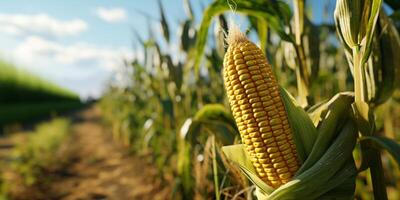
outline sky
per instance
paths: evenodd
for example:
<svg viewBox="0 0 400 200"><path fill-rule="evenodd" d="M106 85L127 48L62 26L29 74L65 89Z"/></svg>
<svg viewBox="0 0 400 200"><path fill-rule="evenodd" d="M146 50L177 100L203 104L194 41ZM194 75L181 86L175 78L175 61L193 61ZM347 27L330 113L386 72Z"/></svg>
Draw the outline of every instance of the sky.
<svg viewBox="0 0 400 200"><path fill-rule="evenodd" d="M79 94L82 98L93 97L99 97L111 75L123 66L123 60L142 56L140 52L135 52L135 38L133 33L134 29L145 39L148 34L148 18L152 24L151 27L156 33L161 31L158 23L159 15L157 0L73 0L65 1L43 0L14 0L12 1L0 1L0 58L5 60ZM184 20L186 16L183 6L183 0L162 0L171 28L171 35L176 36L178 24ZM208 5L212 0L191 0L197 20L201 18L201 7ZM316 20L320 22L324 20L322 16L322 4L320 0L311 0L313 6L320 7L313 14Z"/></svg>

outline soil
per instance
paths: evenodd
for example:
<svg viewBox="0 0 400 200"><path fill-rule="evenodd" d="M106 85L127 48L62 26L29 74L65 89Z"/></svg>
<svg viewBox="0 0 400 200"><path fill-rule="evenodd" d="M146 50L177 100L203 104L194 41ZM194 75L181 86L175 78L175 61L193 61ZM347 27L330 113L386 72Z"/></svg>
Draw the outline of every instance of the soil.
<svg viewBox="0 0 400 200"><path fill-rule="evenodd" d="M51 170L42 177L38 183L32 186L23 186L16 179L15 185L21 185L12 191L12 199L18 200L21 199L51 199L74 200L84 200L88 199L97 200L104 200L159 199L167 199L171 191L168 187L165 187L157 177L155 168L150 164L150 160L145 156L134 155L129 152L128 148L113 140L110 132L101 123L100 119L101 113L94 107L76 113L70 116L72 123L72 134L70 139L64 146L65 150L62 156L68 157L68 164L64 164L60 169L55 170Z"/></svg>

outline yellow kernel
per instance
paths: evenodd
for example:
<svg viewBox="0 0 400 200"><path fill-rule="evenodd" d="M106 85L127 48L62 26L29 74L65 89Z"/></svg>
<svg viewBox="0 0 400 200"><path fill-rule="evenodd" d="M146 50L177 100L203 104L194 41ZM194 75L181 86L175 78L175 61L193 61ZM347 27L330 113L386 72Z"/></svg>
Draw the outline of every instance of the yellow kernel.
<svg viewBox="0 0 400 200"><path fill-rule="evenodd" d="M252 55L254 53L251 51L245 51L241 53L245 56L248 55Z"/></svg>
<svg viewBox="0 0 400 200"><path fill-rule="evenodd" d="M257 152L256 157L260 159L262 158L266 158L267 157L267 153L263 152L262 153L258 153Z"/></svg>
<svg viewBox="0 0 400 200"><path fill-rule="evenodd" d="M283 161L283 157L281 156L279 157L275 157L277 158L271 159L272 164L273 163L278 163Z"/></svg>
<svg viewBox="0 0 400 200"><path fill-rule="evenodd" d="M275 163L273 164L274 168L281 168L285 167L285 163L283 162L278 162L280 163Z"/></svg>
<svg viewBox="0 0 400 200"><path fill-rule="evenodd" d="M262 74L261 73L261 71L257 70L252 70L248 72L252 75Z"/></svg>
<svg viewBox="0 0 400 200"><path fill-rule="evenodd" d="M257 118L256 121L259 122L264 121L268 121L268 116L264 116L264 117Z"/></svg>
<svg viewBox="0 0 400 200"><path fill-rule="evenodd" d="M276 136L275 139L276 141L285 140L286 138L286 136L284 135L278 135L280 136Z"/></svg>
<svg viewBox="0 0 400 200"><path fill-rule="evenodd" d="M270 106L274 103L273 102L272 100L267 100L269 101L263 101L263 106L266 107Z"/></svg>
<svg viewBox="0 0 400 200"><path fill-rule="evenodd" d="M249 98L253 98L258 97L258 94L256 93L251 93L253 94L248 94L247 97Z"/></svg>
<svg viewBox="0 0 400 200"><path fill-rule="evenodd" d="M249 136L253 138L254 137L260 137L260 133L257 131L256 131L249 133Z"/></svg>
<svg viewBox="0 0 400 200"><path fill-rule="evenodd" d="M238 70L247 69L247 65L243 64L238 64L240 65L236 65L235 69Z"/></svg>
<svg viewBox="0 0 400 200"><path fill-rule="evenodd" d="M262 76L260 75L253 75L252 77L252 81L253 79L254 81L262 79Z"/></svg>
<svg viewBox="0 0 400 200"><path fill-rule="evenodd" d="M279 174L281 174L289 171L290 170L286 167L281 168L277 169L276 168L276 172Z"/></svg>
<svg viewBox="0 0 400 200"><path fill-rule="evenodd" d="M257 61L255 60L251 60L244 62L247 64L245 65L252 66L257 64Z"/></svg>
<svg viewBox="0 0 400 200"><path fill-rule="evenodd" d="M262 166L264 169L273 168L273 163L264 163L266 164L262 164Z"/></svg>
<svg viewBox="0 0 400 200"><path fill-rule="evenodd" d="M271 181L279 181L278 177L272 176L268 176L267 179Z"/></svg>
<svg viewBox="0 0 400 200"><path fill-rule="evenodd" d="M256 88L250 88L246 90L247 95L248 94L255 93L256 92Z"/></svg>
<svg viewBox="0 0 400 200"><path fill-rule="evenodd" d="M247 109L252 107L248 104L244 104L240 106L240 109L244 110Z"/></svg>
<svg viewBox="0 0 400 200"><path fill-rule="evenodd" d="M256 86L257 85L261 85L265 83L266 82L262 79L255 81Z"/></svg>
<svg viewBox="0 0 400 200"><path fill-rule="evenodd" d="M249 103L253 103L260 102L260 98L253 98L249 100Z"/></svg>
<svg viewBox="0 0 400 200"><path fill-rule="evenodd" d="M256 127L248 127L247 131L249 132L249 133L258 131L258 128Z"/></svg>
<svg viewBox="0 0 400 200"><path fill-rule="evenodd" d="M240 81L247 79L251 78L250 77L250 75L248 74L242 74L244 75L240 75L239 78Z"/></svg>
<svg viewBox="0 0 400 200"><path fill-rule="evenodd" d="M275 147L271 147L267 149L267 152L270 153L275 153L279 151L279 149Z"/></svg>
<svg viewBox="0 0 400 200"><path fill-rule="evenodd" d="M283 134L283 130L281 129L277 129L279 130L274 130L273 133L274 136L279 136L279 135Z"/></svg>
<svg viewBox="0 0 400 200"><path fill-rule="evenodd" d="M248 61L246 60L251 60L255 59L255 56L251 55L247 55L249 56L245 56L244 59L244 60Z"/></svg>
<svg viewBox="0 0 400 200"><path fill-rule="evenodd" d="M258 137L255 137L250 139L252 140L250 141L255 142L262 142L262 139Z"/></svg>
<svg viewBox="0 0 400 200"><path fill-rule="evenodd" d="M291 173L287 172L288 173L279 174L279 178L283 179L287 179L291 178Z"/></svg>
<svg viewBox="0 0 400 200"><path fill-rule="evenodd" d="M295 156L292 154L288 154L283 156L285 160L287 160Z"/></svg>
<svg viewBox="0 0 400 200"><path fill-rule="evenodd" d="M280 157L281 152L280 154L280 152L276 152L274 153L270 153L269 156L271 159L275 158Z"/></svg>
<svg viewBox="0 0 400 200"><path fill-rule="evenodd" d="M271 146L271 143L272 145L275 141L274 138L270 138L273 136L269 137L266 137L267 139L262 138L265 140L263 141L266 145Z"/></svg>
<svg viewBox="0 0 400 200"><path fill-rule="evenodd" d="M265 172L272 175L277 172L276 171L274 168L267 168L266 167Z"/></svg>
<svg viewBox="0 0 400 200"><path fill-rule="evenodd" d="M236 72L240 75L244 74L248 74L248 70L247 69L243 69Z"/></svg>
<svg viewBox="0 0 400 200"><path fill-rule="evenodd" d="M234 96L236 97L236 101L237 100L245 99L245 95L243 94L238 95Z"/></svg>
<svg viewBox="0 0 400 200"><path fill-rule="evenodd" d="M254 88L255 87L254 83L249 83L243 86L245 87L243 88L247 89Z"/></svg>
<svg viewBox="0 0 400 200"><path fill-rule="evenodd" d="M283 129L283 126L281 124L277 124L270 127L272 128L270 129L274 130Z"/></svg>
<svg viewBox="0 0 400 200"><path fill-rule="evenodd" d="M266 147L257 147L256 149L255 147L255 152L258 153L266 152Z"/></svg>
<svg viewBox="0 0 400 200"><path fill-rule="evenodd" d="M255 124L256 122L257 121L253 118L249 118L251 119L248 119L244 122L247 124L249 125L247 126L254 124L252 127L257 127L257 124Z"/></svg>
<svg viewBox="0 0 400 200"><path fill-rule="evenodd" d="M280 150L283 151L291 147L290 146L287 142L286 144L284 144L280 146L279 147Z"/></svg>
<svg viewBox="0 0 400 200"><path fill-rule="evenodd" d="M260 173L259 171L258 175L261 177L265 177L267 175L264 173Z"/></svg>
<svg viewBox="0 0 400 200"><path fill-rule="evenodd" d="M254 114L255 119L256 118L266 116L267 113L264 111L260 111L262 112L258 112Z"/></svg>
<svg viewBox="0 0 400 200"><path fill-rule="evenodd" d="M252 107L254 108L255 107L261 107L262 105L262 103L260 102L255 102L257 103L252 103Z"/></svg>
<svg viewBox="0 0 400 200"><path fill-rule="evenodd" d="M246 62L242 59L238 59L234 61L235 66L236 65L243 64Z"/></svg>
<svg viewBox="0 0 400 200"><path fill-rule="evenodd" d="M262 102L263 101L267 101L271 100L271 97L269 96L264 96L260 98ZM273 103L273 102L272 101L272 103Z"/></svg>
<svg viewBox="0 0 400 200"><path fill-rule="evenodd" d="M246 115L242 115L242 118L245 120L252 118L253 117L249 114L244 114Z"/></svg>
<svg viewBox="0 0 400 200"><path fill-rule="evenodd" d="M265 145L261 142L255 142L253 143L254 147L261 147Z"/></svg>
<svg viewBox="0 0 400 200"><path fill-rule="evenodd" d="M243 94L245 92L244 89L238 89L234 91L234 94L237 95Z"/></svg>
<svg viewBox="0 0 400 200"><path fill-rule="evenodd" d="M257 90L261 91L267 89L267 86L264 84L257 86Z"/></svg>
<svg viewBox="0 0 400 200"><path fill-rule="evenodd" d="M274 118L276 119L272 119L271 118L270 123L271 126L276 125L281 123L281 120L278 118Z"/></svg>
<svg viewBox="0 0 400 200"><path fill-rule="evenodd" d="M238 59L243 58L243 55L241 54L238 54L234 55L233 59L237 60Z"/></svg>
<svg viewBox="0 0 400 200"><path fill-rule="evenodd" d="M264 111L264 109L259 107L258 108L254 108L253 111L254 113Z"/></svg>
<svg viewBox="0 0 400 200"><path fill-rule="evenodd" d="M271 181L271 183L273 187L280 186L282 184L281 181Z"/></svg>
<svg viewBox="0 0 400 200"><path fill-rule="evenodd" d="M264 91L260 91L259 94L261 96L265 96L269 94L269 91L265 90Z"/></svg>
<svg viewBox="0 0 400 200"><path fill-rule="evenodd" d="M252 144L251 140L249 139L244 139L243 142L248 145Z"/></svg>
<svg viewBox="0 0 400 200"><path fill-rule="evenodd" d="M251 71L258 70L261 68L257 65L253 65L255 66L249 66L248 69L249 70Z"/></svg>
<svg viewBox="0 0 400 200"><path fill-rule="evenodd" d="M263 122L259 122L258 125L260 127L264 127L268 126L268 122L264 121Z"/></svg>

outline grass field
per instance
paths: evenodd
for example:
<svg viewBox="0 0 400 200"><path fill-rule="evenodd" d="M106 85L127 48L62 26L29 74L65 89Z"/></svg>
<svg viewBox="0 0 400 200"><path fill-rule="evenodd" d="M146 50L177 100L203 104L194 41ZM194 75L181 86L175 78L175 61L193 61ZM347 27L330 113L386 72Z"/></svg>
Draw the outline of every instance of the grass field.
<svg viewBox="0 0 400 200"><path fill-rule="evenodd" d="M82 104L78 96L69 90L65 89L25 71L9 63L0 60L0 127L8 124L25 122L39 117L55 115L59 112L67 111L73 109L79 108Z"/></svg>

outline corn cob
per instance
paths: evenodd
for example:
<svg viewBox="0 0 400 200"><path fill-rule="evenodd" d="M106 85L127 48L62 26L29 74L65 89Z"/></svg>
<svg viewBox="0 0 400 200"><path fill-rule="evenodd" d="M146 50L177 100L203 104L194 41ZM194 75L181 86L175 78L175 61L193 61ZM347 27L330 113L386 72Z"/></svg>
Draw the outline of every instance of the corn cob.
<svg viewBox="0 0 400 200"><path fill-rule="evenodd" d="M225 55L223 72L224 76L225 87L227 91L229 102L243 142L252 160L252 163L261 179L269 185L276 188L283 184L287 183L294 175L299 168L300 163L297 157L296 148L292 137L291 130L283 103L280 94L277 82L272 72L271 68L261 50L237 29L232 29L227 38L229 47Z"/></svg>

